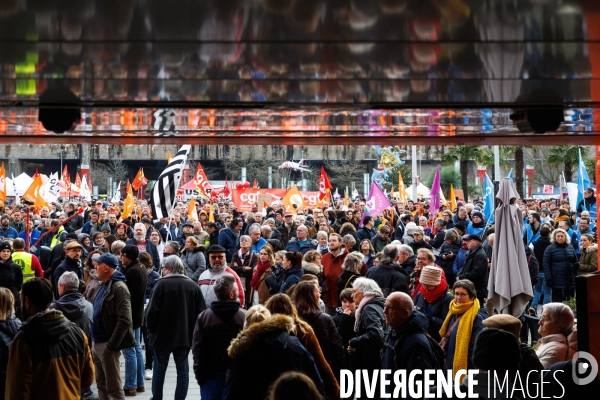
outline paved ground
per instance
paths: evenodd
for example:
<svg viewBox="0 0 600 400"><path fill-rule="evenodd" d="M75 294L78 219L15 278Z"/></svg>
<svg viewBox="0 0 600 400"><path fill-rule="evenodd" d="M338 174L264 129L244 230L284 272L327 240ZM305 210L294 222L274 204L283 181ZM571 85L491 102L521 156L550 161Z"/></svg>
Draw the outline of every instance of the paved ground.
<svg viewBox="0 0 600 400"><path fill-rule="evenodd" d="M176 384L176 370L174 361L171 356L165 379L164 390L164 399L172 399L174 395ZM189 359L190 380L187 399L200 399L200 389L194 377L193 370L193 360L190 352ZM146 391L143 393L137 393L137 396L131 398L142 400L149 399L152 397L151 384L152 381L146 379L145 384ZM124 358L121 355L121 377L124 381L125 373ZM94 383L92 390L95 394L94 398L97 398L97 390Z"/></svg>

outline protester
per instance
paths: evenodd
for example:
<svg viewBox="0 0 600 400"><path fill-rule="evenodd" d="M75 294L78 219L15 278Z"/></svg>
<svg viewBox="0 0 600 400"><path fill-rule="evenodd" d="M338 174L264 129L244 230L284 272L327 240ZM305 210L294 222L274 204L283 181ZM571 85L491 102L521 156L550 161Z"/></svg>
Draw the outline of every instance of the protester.
<svg viewBox="0 0 600 400"><path fill-rule="evenodd" d="M577 275L594 272L598 271L598 245L594 243L594 239L593 235L589 234L582 234L580 239L581 249L580 247L581 256L578 264Z"/></svg>
<svg viewBox="0 0 600 400"><path fill-rule="evenodd" d="M15 298L12 292L8 289L2 286L0 289L0 400L4 400L5 396L6 380L10 345L21 326L21 320L15 316Z"/></svg>
<svg viewBox="0 0 600 400"><path fill-rule="evenodd" d="M259 260L258 255L251 250L252 242L251 236L241 235L239 241L240 248L232 255L230 267L239 276L242 283L242 288L244 291L244 297L247 303L251 303L250 292L250 282L255 268Z"/></svg>
<svg viewBox="0 0 600 400"><path fill-rule="evenodd" d="M154 349L154 363L152 383L152 390L153 398L159 399L163 398L163 386L170 355L172 354L177 371L177 384L175 390L175 398L183 399L187 396L189 381L189 368L188 357L193 341L193 333L195 324L199 314L206 309L204 298L197 283L188 278L183 264L177 256L168 256L163 259L163 276L156 284L152 292L145 312L146 324L151 345Z"/></svg>
<svg viewBox="0 0 600 400"><path fill-rule="evenodd" d="M236 400L240 399L255 400L263 400L267 397L268 389L273 382L283 373L289 371L298 371L307 374L317 387L320 393L324 393L322 380L320 377L313 358L301 344L297 338L290 335L294 330L294 323L291 317L279 314L272 316L265 307L258 305L250 308L246 314L244 330L232 341L228 349L228 355L232 360L228 369L226 383L222 400Z"/></svg>
<svg viewBox="0 0 600 400"><path fill-rule="evenodd" d="M2 241L0 244L0 287L8 289L13 294L15 311L16 317L21 317L21 300L19 295L23 282L23 274L21 268L17 264L13 262L11 257L12 251L11 244L7 241Z"/></svg>
<svg viewBox="0 0 600 400"><path fill-rule="evenodd" d="M82 245L76 241L71 241L65 245L64 249L65 251L66 257L56 269L53 274L54 290L55 298L59 299L58 286L58 280L64 272L73 272L77 274L78 279L83 279L83 265L81 260L82 252Z"/></svg>
<svg viewBox="0 0 600 400"><path fill-rule="evenodd" d="M185 239L184 246L180 257L186 268L187 275L194 281L197 282L199 277L206 269L206 260L204 254L204 248L200 245L198 241L193 235Z"/></svg>
<svg viewBox="0 0 600 400"><path fill-rule="evenodd" d="M352 296L352 288L343 289L340 295L340 301L343 306L336 308L336 314L333 318L338 332L342 338L344 349L348 349L348 341L357 335L354 330L355 320L356 305Z"/></svg>
<svg viewBox="0 0 600 400"><path fill-rule="evenodd" d="M279 377L273 384L270 390L270 394L267 400L322 400L323 398L314 382L306 375L300 372L286 372Z"/></svg>
<svg viewBox="0 0 600 400"><path fill-rule="evenodd" d="M481 244L481 237L475 234L468 234L465 240L470 253L468 253L463 267L456 275L458 280L468 280L474 284L476 289L479 304L483 307L487 298L488 258Z"/></svg>
<svg viewBox="0 0 600 400"><path fill-rule="evenodd" d="M146 228L144 224L140 222L134 225L133 233L133 237L125 242L126 245L132 245L137 246L139 251L146 251L152 256L154 268L158 269L161 263L157 247L152 241L146 239Z"/></svg>
<svg viewBox="0 0 600 400"><path fill-rule="evenodd" d="M337 330L332 317L322 312L319 305L320 294L317 286L310 282L300 282L295 289L293 300L299 316L311 326L315 333L324 356L336 377L340 375L340 370L345 367L345 354L342 339Z"/></svg>
<svg viewBox="0 0 600 400"><path fill-rule="evenodd" d="M209 258L210 267L201 274L199 278L198 283L206 305L208 308L216 298L213 287L217 279L224 274L229 274L235 278L239 293L238 299L242 308L243 308L245 299L244 288L238 275L232 269L228 267L225 261L226 257L226 249L218 245L213 245L207 251Z"/></svg>
<svg viewBox="0 0 600 400"><path fill-rule="evenodd" d="M561 302L574 296L575 282L575 276L576 272L575 267L576 257L574 248L570 245L571 241L566 232L562 229L557 229L552 232L551 239L552 244L545 249L543 260L543 266L544 276L547 286L552 289L552 302Z"/></svg>
<svg viewBox="0 0 600 400"><path fill-rule="evenodd" d="M574 331L574 316L570 308L564 304L555 302L544 305L540 319L538 332L542 337L538 340L536 353L541 363L545 369L558 362L565 361L572 359L577 350L576 343L576 331Z"/></svg>
<svg viewBox="0 0 600 400"><path fill-rule="evenodd" d="M419 291L414 300L415 309L423 313L428 319L428 332L438 343L441 339L439 331L448 313L450 305L454 297L448 290L448 285L441 269L434 266L430 265L423 268L420 275L420 284Z"/></svg>
<svg viewBox="0 0 600 400"><path fill-rule="evenodd" d="M458 235L454 229L448 229L444 237L444 242L441 246L439 253L438 263L442 268L447 279L451 283L455 282L455 275L453 269L453 264L462 245L462 238Z"/></svg>
<svg viewBox="0 0 600 400"><path fill-rule="evenodd" d="M82 395L82 389L90 387L94 380L94 367L88 339L81 329L76 325L71 323L61 312L49 308L53 298L52 287L49 281L43 278L33 278L23 284L21 293L23 318L27 320L21 327L11 343L8 361L5 395L7 399L79 399Z"/></svg>
<svg viewBox="0 0 600 400"><path fill-rule="evenodd" d="M227 349L230 343L243 328L245 315L244 311L240 309L238 301L238 289L235 279L230 275L222 275L215 283L214 288L216 300L212 302L209 308L201 312L196 322L193 334L192 352L194 360L193 366L195 377L201 389L201 398L205 400L214 400L222 398L226 379L226 374L229 363Z"/></svg>
<svg viewBox="0 0 600 400"><path fill-rule="evenodd" d="M475 367L472 361L474 347L476 338L479 333L484 328L483 321L487 316L487 312L485 308L480 307L475 286L470 280L460 280L453 284L454 298L450 304L449 311L440 329L439 334L442 339L440 343L441 347L445 349L447 354L445 367L452 370L454 374L462 369L471 369Z"/></svg>
<svg viewBox="0 0 600 400"><path fill-rule="evenodd" d="M395 262L399 256L398 246L390 244L383 249L383 256L378 265L371 268L366 272L366 277L375 281L382 291L382 296L385 297L393 292L398 291L409 293L409 279L408 275L404 269Z"/></svg>
<svg viewBox="0 0 600 400"><path fill-rule="evenodd" d="M121 399L125 396L120 374L120 350L136 346L137 344L133 335L130 294L125 281L125 277L121 272L117 271L118 261L116 257L110 253L106 253L92 260L96 263L96 269L99 279L103 282L94 300L94 308L92 328L93 348L93 357L96 370L96 379L99 397Z"/></svg>
<svg viewBox="0 0 600 400"><path fill-rule="evenodd" d="M353 252L348 254L344 261L342 265L342 269L343 271L340 275L337 280L338 298L339 298L341 291L347 288L351 288L353 282L362 275L360 273L364 258L362 254L358 252Z"/></svg>
<svg viewBox="0 0 600 400"><path fill-rule="evenodd" d="M252 302L252 305L265 304L271 295L266 280L268 276L272 275L272 271L271 267L275 264L275 259L273 251L270 246L263 246L258 252L259 259L254 271L254 273L250 282L251 289L251 293L250 297Z"/></svg>
<svg viewBox="0 0 600 400"><path fill-rule="evenodd" d="M323 268L323 277L325 280L325 291L324 296L325 308L325 312L331 316L335 315L335 310L339 305L337 295L337 280L342 271L343 262L349 252L342 246L342 237L338 234L332 233L329 238L329 243L328 252L324 254L321 261Z"/></svg>

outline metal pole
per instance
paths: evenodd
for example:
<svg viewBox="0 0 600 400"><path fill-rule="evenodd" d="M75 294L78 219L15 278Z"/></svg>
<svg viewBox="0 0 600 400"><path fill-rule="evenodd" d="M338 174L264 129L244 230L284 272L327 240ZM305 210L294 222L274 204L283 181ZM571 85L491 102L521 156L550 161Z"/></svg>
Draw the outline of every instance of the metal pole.
<svg viewBox="0 0 600 400"><path fill-rule="evenodd" d="M245 183L247 180L246 173L247 175L247 169L246 167L242 167L241 170L241 179L242 183Z"/></svg>
<svg viewBox="0 0 600 400"><path fill-rule="evenodd" d="M499 148L498 144L493 146L494 156L494 167L495 175L496 179L494 180L499 181L500 179L500 167L499 152Z"/></svg>
<svg viewBox="0 0 600 400"><path fill-rule="evenodd" d="M268 188L272 188L273 186L273 178L272 167L269 166L268 169Z"/></svg>
<svg viewBox="0 0 600 400"><path fill-rule="evenodd" d="M412 200L416 202L417 196L417 146L413 144L412 149L412 185L413 183L412 192Z"/></svg>
<svg viewBox="0 0 600 400"><path fill-rule="evenodd" d="M369 173L364 173L363 186L364 198L366 198L368 197L369 185Z"/></svg>

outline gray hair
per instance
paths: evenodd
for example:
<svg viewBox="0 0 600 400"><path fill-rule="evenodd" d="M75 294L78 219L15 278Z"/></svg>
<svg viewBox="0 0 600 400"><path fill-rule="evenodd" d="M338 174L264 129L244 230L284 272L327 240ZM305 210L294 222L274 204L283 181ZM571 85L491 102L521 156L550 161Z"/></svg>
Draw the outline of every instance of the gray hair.
<svg viewBox="0 0 600 400"><path fill-rule="evenodd" d="M267 224L271 223L275 224L275 220L272 218L268 218L264 220L262 225L269 225Z"/></svg>
<svg viewBox="0 0 600 400"><path fill-rule="evenodd" d="M248 233L251 234L255 231L261 231L261 227L260 225L255 223L250 226L248 230Z"/></svg>
<svg viewBox="0 0 600 400"><path fill-rule="evenodd" d="M175 253L175 254L179 254L181 247L178 241L168 241L165 245L165 246L169 246Z"/></svg>
<svg viewBox="0 0 600 400"><path fill-rule="evenodd" d="M344 243L351 243L352 245L356 244L356 240L354 238L351 234L348 234L344 236L342 240L343 240Z"/></svg>
<svg viewBox="0 0 600 400"><path fill-rule="evenodd" d="M377 282L369 278L359 277L353 282L352 287L362 294L366 296L371 295L381 297L383 297L383 293Z"/></svg>
<svg viewBox="0 0 600 400"><path fill-rule="evenodd" d="M183 263L179 257L175 255L169 255L171 256L164 257L162 263L162 268L166 269L170 269L172 274L186 275L186 271L185 267Z"/></svg>
<svg viewBox="0 0 600 400"><path fill-rule="evenodd" d="M571 309L565 304L556 302L552 302L544 305L542 310L547 310L550 315L550 319L556 323L562 323L565 325L561 333L567 337L573 330L574 320L574 315Z"/></svg>
<svg viewBox="0 0 600 400"><path fill-rule="evenodd" d="M413 256L414 254L414 253L413 249L409 246L405 244L401 244L403 245L398 246L398 251L402 253L407 254L410 256Z"/></svg>
<svg viewBox="0 0 600 400"><path fill-rule="evenodd" d="M234 293L234 297L233 300L236 300L238 297L238 289L237 284L235 278L231 275L227 275L225 274L217 279L213 287L214 292L218 300L221 301L229 300L229 293Z"/></svg>
<svg viewBox="0 0 600 400"><path fill-rule="evenodd" d="M261 226L261 232L264 232L271 233L272 231L271 227L268 225L265 225Z"/></svg>
<svg viewBox="0 0 600 400"><path fill-rule="evenodd" d="M347 255L342 265L342 270L347 271L353 272L360 275L360 268L364 259L363 253L358 252L352 252Z"/></svg>
<svg viewBox="0 0 600 400"><path fill-rule="evenodd" d="M69 271L62 274L59 279L58 282L59 285L64 285L65 289L65 291L68 290L74 290L78 291L79 289L79 279L76 273L74 272L69 272Z"/></svg>
<svg viewBox="0 0 600 400"><path fill-rule="evenodd" d="M125 247L126 243L120 240L115 240L111 245L111 253L114 255L120 255L121 250Z"/></svg>
<svg viewBox="0 0 600 400"><path fill-rule="evenodd" d="M250 236L246 235L241 235L243 236L240 236L239 240L240 242L245 241L251 243L252 243L252 238L251 240Z"/></svg>
<svg viewBox="0 0 600 400"><path fill-rule="evenodd" d="M142 228L144 233L144 235L145 235L147 231L146 227L143 222L139 222L134 225L134 230L138 228Z"/></svg>
<svg viewBox="0 0 600 400"><path fill-rule="evenodd" d="M387 264L391 264L398 257L399 251L398 247L395 245L389 244L384 247L383 252L383 257L381 260L382 263Z"/></svg>

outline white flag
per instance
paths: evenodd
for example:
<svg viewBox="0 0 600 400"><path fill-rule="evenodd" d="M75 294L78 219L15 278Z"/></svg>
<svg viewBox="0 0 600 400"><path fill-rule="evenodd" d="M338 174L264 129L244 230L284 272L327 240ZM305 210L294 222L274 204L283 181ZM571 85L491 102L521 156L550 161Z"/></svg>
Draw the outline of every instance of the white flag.
<svg viewBox="0 0 600 400"><path fill-rule="evenodd" d="M117 186L117 189L114 194L111 200L112 203L116 203L120 201L121 200L120 193L120 180Z"/></svg>
<svg viewBox="0 0 600 400"><path fill-rule="evenodd" d="M83 178L80 191L80 196L81 198L86 200L91 201L91 197L87 182L87 178L84 174Z"/></svg>
<svg viewBox="0 0 600 400"><path fill-rule="evenodd" d="M14 176L15 175L11 173L12 180L13 184L13 188L15 195L15 204L19 204L20 202L20 198L17 191L17 188Z"/></svg>

